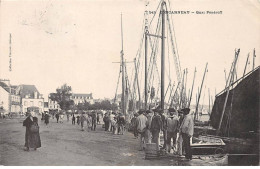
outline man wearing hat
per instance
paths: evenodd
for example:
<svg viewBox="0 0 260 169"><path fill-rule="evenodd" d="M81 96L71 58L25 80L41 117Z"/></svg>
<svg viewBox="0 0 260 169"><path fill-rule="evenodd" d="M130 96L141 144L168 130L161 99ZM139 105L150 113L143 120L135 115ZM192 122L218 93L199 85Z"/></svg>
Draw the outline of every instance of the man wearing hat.
<svg viewBox="0 0 260 169"><path fill-rule="evenodd" d="M151 125L152 139L152 143L156 143L157 150L159 150L159 134L162 128L162 124L161 115L160 117L158 109L154 109L153 112L154 110L154 115L152 119Z"/></svg>
<svg viewBox="0 0 260 169"><path fill-rule="evenodd" d="M147 131L148 124L148 120L146 116L145 115L144 116L145 110L139 110L139 115L136 120L137 130L139 134L140 132L140 149L138 150L143 151L141 150L145 149L147 141L145 135L146 129Z"/></svg>
<svg viewBox="0 0 260 169"><path fill-rule="evenodd" d="M178 110L178 114L179 124L178 129L179 135L177 141L177 152L179 156L182 156L183 148L182 150L183 140L180 130L180 125L181 125L184 118L184 114L183 110Z"/></svg>
<svg viewBox="0 0 260 169"><path fill-rule="evenodd" d="M193 135L194 129L194 124L192 116L189 114L190 110L189 108L185 108L184 110L183 108L184 116L185 116L182 123L180 127L180 131L182 135L185 151L185 158L189 160L192 160L192 153L190 145L190 139Z"/></svg>
<svg viewBox="0 0 260 169"><path fill-rule="evenodd" d="M148 143L151 143L152 136L151 129L151 124L153 116L153 112L151 110L147 110L146 112L146 116L148 121L148 126L146 132L146 136Z"/></svg>
<svg viewBox="0 0 260 169"><path fill-rule="evenodd" d="M166 152L169 153L170 153L171 147L171 139L173 139L173 145L177 144L176 143L177 134L178 128L178 118L177 114L178 114L176 110L173 108L169 108L169 111L170 115L166 120L166 125L167 137Z"/></svg>

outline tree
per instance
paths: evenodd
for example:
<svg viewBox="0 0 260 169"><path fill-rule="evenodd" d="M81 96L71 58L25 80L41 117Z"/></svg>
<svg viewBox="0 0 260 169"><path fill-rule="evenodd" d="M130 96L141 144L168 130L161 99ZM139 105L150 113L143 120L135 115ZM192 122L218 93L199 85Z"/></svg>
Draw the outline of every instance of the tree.
<svg viewBox="0 0 260 169"><path fill-rule="evenodd" d="M51 93L49 97L52 101L56 101L60 106L61 109L67 111L65 110L69 110L74 104L74 102L75 101L71 100L71 98L72 92L71 94L72 89L71 86L69 86L66 84L62 85L61 87L56 89L56 93Z"/></svg>

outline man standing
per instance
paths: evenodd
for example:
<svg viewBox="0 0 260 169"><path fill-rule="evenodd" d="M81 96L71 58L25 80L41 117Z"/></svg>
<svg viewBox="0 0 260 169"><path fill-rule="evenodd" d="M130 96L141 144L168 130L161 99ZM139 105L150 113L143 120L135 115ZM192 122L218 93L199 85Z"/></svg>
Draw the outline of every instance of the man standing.
<svg viewBox="0 0 260 169"><path fill-rule="evenodd" d="M170 115L166 120L167 137L166 152L169 153L170 153L171 147L171 139L173 139L173 145L177 144L176 143L177 134L178 128L178 119L176 110L173 108L169 108L169 111Z"/></svg>
<svg viewBox="0 0 260 169"><path fill-rule="evenodd" d="M57 112L55 116L57 120L57 124L59 121L59 113Z"/></svg>
<svg viewBox="0 0 260 169"><path fill-rule="evenodd" d="M118 126L118 134L122 134L123 136L124 132L125 120L125 118L121 112L118 116L117 120Z"/></svg>
<svg viewBox="0 0 260 169"><path fill-rule="evenodd" d="M152 143L156 143L157 150L159 150L159 134L162 128L162 124L161 115L160 117L159 113L157 109L154 110L154 115L152 119L151 125L152 139Z"/></svg>
<svg viewBox="0 0 260 169"><path fill-rule="evenodd" d="M178 117L179 121L178 125L179 123L178 129L178 133L179 133L177 141L177 154L180 156L182 156L183 148L182 150L183 141L182 134L181 136L180 126L182 123L184 118L184 114L183 110L178 110Z"/></svg>
<svg viewBox="0 0 260 169"><path fill-rule="evenodd" d="M145 149L147 141L146 139L145 141L145 132L148 126L148 120L146 116L143 115L145 114L143 114L145 110L139 110L139 115L136 120L137 130L139 134L140 132L140 147L139 151L143 151L141 150Z"/></svg>
<svg viewBox="0 0 260 169"><path fill-rule="evenodd" d="M75 125L75 116L73 112L72 119L72 125Z"/></svg>
<svg viewBox="0 0 260 169"><path fill-rule="evenodd" d="M113 111L111 114L110 112L109 119L109 127L108 131L112 131L112 123L114 119L115 115L115 113Z"/></svg>
<svg viewBox="0 0 260 169"><path fill-rule="evenodd" d="M185 108L184 110L183 108L184 116L185 116L182 123L180 127L180 131L182 136L185 150L185 158L189 160L192 160L192 153L190 145L190 139L193 135L194 129L194 124L192 116L189 114L190 110L189 108Z"/></svg>
<svg viewBox="0 0 260 169"><path fill-rule="evenodd" d="M106 113L105 114L105 115L103 119L105 127L105 131L108 131L109 127L109 112L108 112Z"/></svg>
<svg viewBox="0 0 260 169"><path fill-rule="evenodd" d="M80 121L81 125L81 131L84 131L84 121L86 121L86 117L84 115L82 111L81 113Z"/></svg>
<svg viewBox="0 0 260 169"><path fill-rule="evenodd" d="M162 120L162 128L164 141L163 148L164 150L166 147L167 138L166 123L166 118L167 120L166 115L164 112L164 110L159 110L160 115Z"/></svg>
<svg viewBox="0 0 260 169"><path fill-rule="evenodd" d="M97 114L94 110L92 113L92 126L91 130L95 130L94 131L96 130L97 118Z"/></svg>
<svg viewBox="0 0 260 169"><path fill-rule="evenodd" d="M147 110L146 112L146 116L148 120L148 126L146 131L146 135L148 143L151 143L152 136L151 131L151 124L153 116L153 112L151 110Z"/></svg>

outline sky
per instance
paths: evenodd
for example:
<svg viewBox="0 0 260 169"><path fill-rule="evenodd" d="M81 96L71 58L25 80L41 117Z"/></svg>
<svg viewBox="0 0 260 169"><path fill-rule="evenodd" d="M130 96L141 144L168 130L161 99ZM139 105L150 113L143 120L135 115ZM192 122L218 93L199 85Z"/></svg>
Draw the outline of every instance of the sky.
<svg viewBox="0 0 260 169"><path fill-rule="evenodd" d="M124 58L128 61L132 61L136 56L142 34L142 27L145 10L152 11L156 10L159 0L144 1L140 0L96 0L81 1L77 0L64 1L50 0L23 1L2 0L0 4L0 78L10 79L12 85L27 84L34 84L45 97L51 92L55 92L56 88L65 83L71 86L74 93L93 93L93 98L113 98L115 94L119 69L119 63L112 63L120 61L121 41L121 27L120 18L122 13L123 23ZM187 86L191 89L194 67L197 71L194 90L200 86L206 63L208 62L208 70L205 82L206 88L210 88L212 94L220 92L225 86L224 68L228 72L234 57L234 50L240 48L240 53L238 63L238 77L242 76L244 70L247 54L250 53L250 63L247 70L252 69L252 54L254 47L256 51L255 65L259 67L260 39L260 0L218 0L170 0L171 9L175 11L222 11L222 15L196 14L178 14L172 15L181 68L188 68ZM132 79L133 63L127 63L128 77ZM170 61L172 67L170 75L174 78L175 74L173 61ZM11 66L9 61L10 45L10 33L11 35ZM153 27L150 32L155 32ZM166 59L166 65L170 62ZM150 20L153 15L149 15ZM10 65L12 70L8 70ZM120 93L120 87L117 92ZM208 95L206 90L205 95Z"/></svg>

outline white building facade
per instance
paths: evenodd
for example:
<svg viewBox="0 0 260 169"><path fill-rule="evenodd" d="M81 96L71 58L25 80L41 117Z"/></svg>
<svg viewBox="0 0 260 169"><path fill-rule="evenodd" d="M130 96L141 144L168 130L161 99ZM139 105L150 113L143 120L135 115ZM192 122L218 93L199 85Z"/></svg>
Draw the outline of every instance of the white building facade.
<svg viewBox="0 0 260 169"><path fill-rule="evenodd" d="M73 93L71 97L71 98L74 102L75 105L78 105L80 103L89 102L91 104L95 103L94 102L93 98L92 93L88 94L77 94Z"/></svg>

